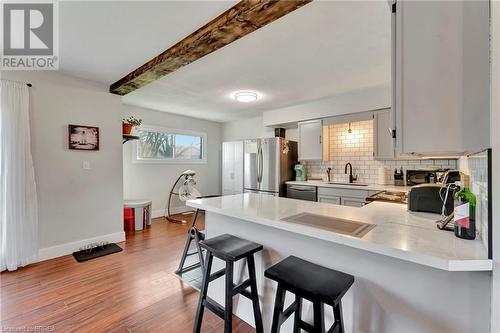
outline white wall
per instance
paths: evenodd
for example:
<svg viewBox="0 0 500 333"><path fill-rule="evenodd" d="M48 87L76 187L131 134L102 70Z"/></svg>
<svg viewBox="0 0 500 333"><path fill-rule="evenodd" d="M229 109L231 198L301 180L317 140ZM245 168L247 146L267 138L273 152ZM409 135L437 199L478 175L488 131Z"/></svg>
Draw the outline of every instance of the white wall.
<svg viewBox="0 0 500 333"><path fill-rule="evenodd" d="M261 115L256 117L228 122L222 124L222 137L223 141L234 141L246 139L274 137L274 128L270 127L265 127L263 123L263 118ZM297 128L290 128L286 130L286 138L297 142L298 136Z"/></svg>
<svg viewBox="0 0 500 333"><path fill-rule="evenodd" d="M283 108L267 111L263 113L263 124L267 126L272 126L280 124L286 126L300 121L312 119L318 119L328 117L387 108L391 106L391 87L387 85L370 88L325 98Z"/></svg>
<svg viewBox="0 0 500 333"><path fill-rule="evenodd" d="M119 241L124 240L122 217L122 200L123 196L122 183L121 104L119 97L109 94L107 86L93 82L67 76L54 72L17 72L2 72L2 78L12 80L32 83L30 107L32 150L37 187L39 214L39 236L40 260L69 253L92 241ZM100 150L95 152L83 151L72 151L68 149L67 132L68 124L96 126L100 128ZM85 159L90 162L91 170L83 170L82 164Z"/></svg>
<svg viewBox="0 0 500 333"><path fill-rule="evenodd" d="M197 188L202 195L221 194L221 152L222 148L221 133L221 124L214 122L186 117L158 111L127 105L123 105L123 112L122 117L134 116L143 120L143 124L176 129L190 130L207 133L207 163L203 164L134 163L133 146L136 142L127 142L123 147L123 175L124 199L148 199L153 201L153 217L163 216L169 192L178 176L187 168L196 171ZM184 206L179 202L174 201L175 212L184 210Z"/></svg>

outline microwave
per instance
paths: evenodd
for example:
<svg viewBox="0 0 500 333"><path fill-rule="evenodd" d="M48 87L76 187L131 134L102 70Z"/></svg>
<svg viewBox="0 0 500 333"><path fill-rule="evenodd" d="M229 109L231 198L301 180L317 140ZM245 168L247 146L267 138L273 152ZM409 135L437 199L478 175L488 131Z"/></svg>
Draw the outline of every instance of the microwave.
<svg viewBox="0 0 500 333"><path fill-rule="evenodd" d="M434 183L436 183L438 179L437 171L429 170L407 170L406 173L406 185L411 186L423 184Z"/></svg>

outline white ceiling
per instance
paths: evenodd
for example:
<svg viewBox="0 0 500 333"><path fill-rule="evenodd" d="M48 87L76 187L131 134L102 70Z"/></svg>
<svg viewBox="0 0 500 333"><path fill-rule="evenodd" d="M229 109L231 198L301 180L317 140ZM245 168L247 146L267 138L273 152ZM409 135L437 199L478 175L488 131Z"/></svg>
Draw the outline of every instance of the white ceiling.
<svg viewBox="0 0 500 333"><path fill-rule="evenodd" d="M234 5L238 1L60 1L59 9L60 25L59 31L60 39L60 70L71 75L95 81L111 84L165 50Z"/></svg>
<svg viewBox="0 0 500 333"><path fill-rule="evenodd" d="M388 3L384 1L315 1L239 40L142 88L123 97L123 103L179 114L222 122L259 115L263 111L371 87L390 84L390 13ZM61 3L61 70L73 75L107 83L112 83L167 48L230 7L237 2L203 1L171 2L129 2ZM255 90L263 96L256 103L237 103L229 95L236 90Z"/></svg>

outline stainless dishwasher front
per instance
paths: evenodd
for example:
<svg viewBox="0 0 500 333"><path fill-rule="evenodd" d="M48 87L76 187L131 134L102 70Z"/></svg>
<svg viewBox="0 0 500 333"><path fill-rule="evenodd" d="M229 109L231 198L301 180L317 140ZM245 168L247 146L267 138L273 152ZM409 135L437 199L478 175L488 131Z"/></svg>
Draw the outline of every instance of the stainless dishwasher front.
<svg viewBox="0 0 500 333"><path fill-rule="evenodd" d="M299 185L288 184L287 187L287 198L297 199L309 201L317 201L317 186Z"/></svg>

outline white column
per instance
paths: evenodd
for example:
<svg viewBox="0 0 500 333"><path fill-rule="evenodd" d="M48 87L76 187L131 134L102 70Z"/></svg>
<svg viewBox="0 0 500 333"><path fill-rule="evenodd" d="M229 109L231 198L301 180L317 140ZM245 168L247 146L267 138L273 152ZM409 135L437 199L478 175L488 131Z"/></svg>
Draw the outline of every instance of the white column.
<svg viewBox="0 0 500 333"><path fill-rule="evenodd" d="M493 0L491 3L491 60L491 121L490 126L492 153L493 158L492 165L492 195L493 203L492 216L493 214L492 229L493 257L494 263L492 285L491 329L492 332L500 332L500 232L500 134L500 38L500 1Z"/></svg>

